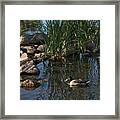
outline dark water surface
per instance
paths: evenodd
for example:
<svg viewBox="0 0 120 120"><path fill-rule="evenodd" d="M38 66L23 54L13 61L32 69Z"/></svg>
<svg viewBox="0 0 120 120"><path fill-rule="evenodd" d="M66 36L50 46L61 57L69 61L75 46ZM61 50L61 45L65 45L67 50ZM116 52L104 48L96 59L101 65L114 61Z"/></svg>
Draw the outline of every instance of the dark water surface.
<svg viewBox="0 0 120 120"><path fill-rule="evenodd" d="M22 88L20 88L20 99L23 100L99 100L100 98L100 65L99 58L95 57L80 57L76 56L78 57L70 57L66 60L63 62L51 62L47 61L39 63L37 66L40 71L40 72L39 76L35 76L35 77L36 78L32 77L37 80L41 80L48 79L48 81L42 82L42 84L38 87L34 89L29 90ZM71 75L73 79L77 79L80 78L83 80L90 80L90 82L89 86L81 87L71 87L64 82L68 77L70 77Z"/></svg>

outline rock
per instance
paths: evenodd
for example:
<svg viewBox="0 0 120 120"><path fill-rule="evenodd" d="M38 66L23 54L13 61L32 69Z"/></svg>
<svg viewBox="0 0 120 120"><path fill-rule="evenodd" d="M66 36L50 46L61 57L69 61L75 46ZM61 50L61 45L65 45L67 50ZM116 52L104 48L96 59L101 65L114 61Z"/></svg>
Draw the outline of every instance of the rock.
<svg viewBox="0 0 120 120"><path fill-rule="evenodd" d="M38 47L38 45L34 45L34 48L37 49Z"/></svg>
<svg viewBox="0 0 120 120"><path fill-rule="evenodd" d="M45 41L46 35L42 33L37 33L31 34L30 35L28 31L24 36L21 36L21 45L25 46L26 44L27 46L36 44L37 45L44 44L45 43L44 39Z"/></svg>
<svg viewBox="0 0 120 120"><path fill-rule="evenodd" d="M35 58L37 59L41 57L41 53L35 53L34 55L34 59Z"/></svg>
<svg viewBox="0 0 120 120"><path fill-rule="evenodd" d="M23 47L21 47L20 50L22 53L27 53L27 49Z"/></svg>
<svg viewBox="0 0 120 120"><path fill-rule="evenodd" d="M22 61L25 60L23 61L28 60L28 58L27 53L22 53L20 57L20 61Z"/></svg>
<svg viewBox="0 0 120 120"><path fill-rule="evenodd" d="M41 62L44 58L45 60L45 53L35 53L34 55L34 59L32 60L37 61Z"/></svg>
<svg viewBox="0 0 120 120"><path fill-rule="evenodd" d="M35 64L37 64L42 61L41 54L42 53L37 54L36 52L34 55L34 59L33 60Z"/></svg>
<svg viewBox="0 0 120 120"><path fill-rule="evenodd" d="M39 52L44 52L46 48L46 45L42 45L38 46L37 50L41 51Z"/></svg>
<svg viewBox="0 0 120 120"><path fill-rule="evenodd" d="M43 59L39 58L37 59L33 59L35 65L39 64L42 60Z"/></svg>
<svg viewBox="0 0 120 120"><path fill-rule="evenodd" d="M45 58L45 53L41 53L40 57L43 59Z"/></svg>
<svg viewBox="0 0 120 120"><path fill-rule="evenodd" d="M21 64L20 69L20 73L23 74L35 74L33 75L39 74L39 72L35 65L34 66L33 60L29 61L25 61L22 63Z"/></svg>
<svg viewBox="0 0 120 120"><path fill-rule="evenodd" d="M35 49L34 54L36 53L39 54L41 52L39 50Z"/></svg>
<svg viewBox="0 0 120 120"><path fill-rule="evenodd" d="M23 81L28 79L32 80L36 80L37 75L20 75L20 81Z"/></svg>
<svg viewBox="0 0 120 120"><path fill-rule="evenodd" d="M28 54L34 54L35 48L34 50L34 46L25 46L20 48L25 49L26 49Z"/></svg>
<svg viewBox="0 0 120 120"><path fill-rule="evenodd" d="M24 37L22 36L20 36L20 44L24 41Z"/></svg>
<svg viewBox="0 0 120 120"><path fill-rule="evenodd" d="M21 81L20 84L21 87L25 87L29 88L38 87L40 84L40 82L29 80L31 79L26 79L28 80Z"/></svg>
<svg viewBox="0 0 120 120"><path fill-rule="evenodd" d="M95 44L92 40L88 40L90 41L87 41L84 43L85 51L89 53L90 53L91 51L92 53L95 48Z"/></svg>

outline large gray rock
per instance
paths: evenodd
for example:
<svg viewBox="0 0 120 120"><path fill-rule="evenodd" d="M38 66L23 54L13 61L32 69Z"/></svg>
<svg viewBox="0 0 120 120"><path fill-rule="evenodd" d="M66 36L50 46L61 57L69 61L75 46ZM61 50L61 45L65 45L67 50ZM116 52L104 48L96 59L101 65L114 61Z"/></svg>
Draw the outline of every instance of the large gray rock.
<svg viewBox="0 0 120 120"><path fill-rule="evenodd" d="M46 35L42 33L37 33L33 34L32 35L30 34L26 34L22 37L21 35L21 43L20 41L21 45L25 46L28 45L26 46L31 45L38 44L36 45L43 44L45 43L44 39L45 41Z"/></svg>

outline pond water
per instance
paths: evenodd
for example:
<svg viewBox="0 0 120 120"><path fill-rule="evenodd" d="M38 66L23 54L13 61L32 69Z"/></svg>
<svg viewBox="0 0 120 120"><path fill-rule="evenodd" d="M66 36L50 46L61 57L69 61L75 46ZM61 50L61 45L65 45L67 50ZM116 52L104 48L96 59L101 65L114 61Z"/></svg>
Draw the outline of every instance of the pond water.
<svg viewBox="0 0 120 120"><path fill-rule="evenodd" d="M80 54L80 56L71 56L62 62L51 62L47 61L47 60L38 64L37 65L38 70L39 68L40 73L38 76L32 77L36 80L42 80L46 79L49 81L42 82L42 84L38 87L34 89L29 89L29 90L22 88L20 88L20 99L23 100L99 100L100 98L100 62L99 57L88 57L82 56L82 58ZM79 87L81 86L75 87L71 87L65 83L65 79L66 79L71 76L73 79L77 79L81 78L83 80L89 80L90 82L89 86Z"/></svg>

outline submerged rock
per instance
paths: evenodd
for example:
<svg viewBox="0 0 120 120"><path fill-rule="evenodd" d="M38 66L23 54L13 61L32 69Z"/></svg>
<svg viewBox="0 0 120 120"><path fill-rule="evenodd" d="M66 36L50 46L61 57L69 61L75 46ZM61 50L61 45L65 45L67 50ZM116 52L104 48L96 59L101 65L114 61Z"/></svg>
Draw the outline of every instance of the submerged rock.
<svg viewBox="0 0 120 120"><path fill-rule="evenodd" d="M36 67L33 62L33 60L29 61L25 61L22 63L21 64L20 69L20 73L23 74L36 74L34 75L39 74L39 71Z"/></svg>

